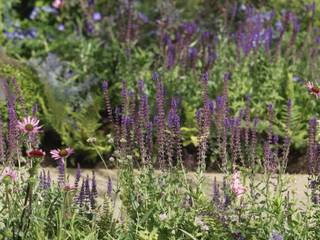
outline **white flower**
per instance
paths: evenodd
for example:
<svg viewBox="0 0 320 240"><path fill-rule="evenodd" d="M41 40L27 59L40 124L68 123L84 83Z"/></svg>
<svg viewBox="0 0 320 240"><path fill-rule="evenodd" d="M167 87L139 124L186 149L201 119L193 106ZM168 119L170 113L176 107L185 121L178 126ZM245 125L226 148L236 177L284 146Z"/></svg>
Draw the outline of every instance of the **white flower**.
<svg viewBox="0 0 320 240"><path fill-rule="evenodd" d="M166 213L161 213L159 216L160 221L164 221L167 220L168 217Z"/></svg>

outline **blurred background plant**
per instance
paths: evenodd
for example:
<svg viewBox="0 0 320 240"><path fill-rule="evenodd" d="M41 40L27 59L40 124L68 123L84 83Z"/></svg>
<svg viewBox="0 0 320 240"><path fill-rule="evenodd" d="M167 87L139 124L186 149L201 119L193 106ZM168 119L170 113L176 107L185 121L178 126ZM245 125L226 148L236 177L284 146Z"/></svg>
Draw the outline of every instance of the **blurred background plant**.
<svg viewBox="0 0 320 240"><path fill-rule="evenodd" d="M150 99L155 99L156 87L151 75L156 70L164 83L166 96L176 98L180 107L182 126L181 131L184 149L184 157L195 156L197 129L194 117L202 99L200 75L207 71L209 75L208 90L209 96L215 103L219 93L223 92L225 73L229 73L228 90L230 111L235 113L246 106L246 96L250 96L251 114L263 119L267 112L267 104L272 103L275 117L274 130L283 141L285 133L286 104L288 99L292 100L292 120L290 133L292 144L292 149L290 157L292 163L306 152L308 119L320 111L315 99L305 89L304 83L308 81L316 82L319 74L317 66L319 61L318 53L320 38L317 2L296 1L292 3L285 1L201 1L197 0L177 1L142 1L126 0L116 1L96 0L66 1L61 5L56 5L51 1L38 0L34 1L9 0L0 3L0 41L4 54L1 55L1 74L6 74L16 78L21 85L27 104L36 99L39 106L40 117L46 125L45 134L42 141L46 149L61 143L73 146L78 154L77 158L87 164L94 164L99 160L92 146L85 141L90 137L97 137L97 146L101 146L106 134L110 132L110 126L106 124L106 112L103 107L103 96L100 86L104 80L108 80L110 98L113 106L121 104L120 89L124 79L130 91L136 90L140 79L144 80L146 87L146 93ZM268 121L260 120L258 126L259 136L265 135L268 127ZM103 154L110 154L112 150L111 144L100 148ZM21 66L28 68L27 73L20 74ZM217 137L213 131L212 138Z"/></svg>

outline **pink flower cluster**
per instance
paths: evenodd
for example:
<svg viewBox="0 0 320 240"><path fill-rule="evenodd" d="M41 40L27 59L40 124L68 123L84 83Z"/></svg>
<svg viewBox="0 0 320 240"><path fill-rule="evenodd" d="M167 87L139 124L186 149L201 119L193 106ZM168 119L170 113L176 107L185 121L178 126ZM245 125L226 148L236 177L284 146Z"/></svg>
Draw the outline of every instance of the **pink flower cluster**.
<svg viewBox="0 0 320 240"><path fill-rule="evenodd" d="M73 149L68 147L69 148L61 149L55 149L50 151L51 155L54 160L63 160L67 158L74 152Z"/></svg>
<svg viewBox="0 0 320 240"><path fill-rule="evenodd" d="M17 125L18 129L25 133L30 135L31 134L36 134L41 130L42 126L39 126L39 120L37 118L28 116L29 117L25 117L22 121L18 121Z"/></svg>
<svg viewBox="0 0 320 240"><path fill-rule="evenodd" d="M0 182L5 178L9 177L11 180L11 181L15 182L17 179L17 172L11 168L9 167L5 167L3 171L0 176Z"/></svg>
<svg viewBox="0 0 320 240"><path fill-rule="evenodd" d="M311 95L313 95L317 98L320 98L320 88L319 88L313 84L313 83L309 81L308 83L307 81L306 87Z"/></svg>
<svg viewBox="0 0 320 240"><path fill-rule="evenodd" d="M64 1L62 0L54 0L52 4L53 7L57 9L59 9L63 7Z"/></svg>
<svg viewBox="0 0 320 240"><path fill-rule="evenodd" d="M232 191L236 196L236 197L240 197L242 195L246 192L246 188L241 184L240 179L240 173L237 171L235 171L232 177L231 187Z"/></svg>

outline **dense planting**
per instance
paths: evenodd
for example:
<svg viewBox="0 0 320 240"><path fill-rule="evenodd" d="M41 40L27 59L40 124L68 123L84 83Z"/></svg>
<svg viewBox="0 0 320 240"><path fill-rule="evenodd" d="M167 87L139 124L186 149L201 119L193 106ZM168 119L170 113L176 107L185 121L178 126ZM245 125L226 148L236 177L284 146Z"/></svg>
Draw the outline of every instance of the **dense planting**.
<svg viewBox="0 0 320 240"><path fill-rule="evenodd" d="M239 3L235 1L216 2L191 0L172 2L82 0L26 1L11 0L0 4L0 41L3 47L0 57L0 209L0 239L240 239L320 239L320 211L318 119L320 90L316 81L318 77L319 45L318 13L315 3L287 5L279 1ZM308 173L304 202L300 201L292 188L293 183L287 174L289 165L292 171ZM103 189L98 183L99 169L89 174L81 167L96 164L117 176L105 176ZM206 172L213 169L223 174L222 179L215 177L210 191L205 187L208 179ZM50 169L48 164L57 167L58 176ZM77 166L75 174L69 166Z"/></svg>

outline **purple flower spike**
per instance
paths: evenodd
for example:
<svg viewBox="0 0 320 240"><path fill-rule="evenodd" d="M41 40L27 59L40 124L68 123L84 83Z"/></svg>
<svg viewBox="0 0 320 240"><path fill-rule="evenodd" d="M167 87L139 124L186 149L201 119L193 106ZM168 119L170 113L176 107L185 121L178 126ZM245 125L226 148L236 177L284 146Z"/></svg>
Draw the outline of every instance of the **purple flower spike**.
<svg viewBox="0 0 320 240"><path fill-rule="evenodd" d="M112 184L112 180L109 175L107 185L107 195L110 199L112 195L112 191L113 187Z"/></svg>
<svg viewBox="0 0 320 240"><path fill-rule="evenodd" d="M2 163L4 161L5 153L4 139L3 136L3 125L1 116L1 112L0 114L0 163Z"/></svg>
<svg viewBox="0 0 320 240"><path fill-rule="evenodd" d="M91 191L94 198L97 198L98 196L97 185L96 180L95 173L93 170L92 175L92 180L91 189L92 189Z"/></svg>
<svg viewBox="0 0 320 240"><path fill-rule="evenodd" d="M79 183L81 175L81 170L79 162L77 165L77 170L75 180L75 187L78 188Z"/></svg>
<svg viewBox="0 0 320 240"><path fill-rule="evenodd" d="M65 29L64 23L63 25L62 23L58 25L57 28L59 31L63 32Z"/></svg>
<svg viewBox="0 0 320 240"><path fill-rule="evenodd" d="M215 176L214 178L213 187L212 191L213 191L212 201L216 204L217 208L220 204L220 198L219 183L218 185L217 180Z"/></svg>
<svg viewBox="0 0 320 240"><path fill-rule="evenodd" d="M58 178L58 183L61 188L63 186L65 182L64 181L64 162L63 160L59 160L58 163L58 173L59 171Z"/></svg>
<svg viewBox="0 0 320 240"><path fill-rule="evenodd" d="M93 21L98 22L102 20L102 16L100 12L94 12L92 16Z"/></svg>

